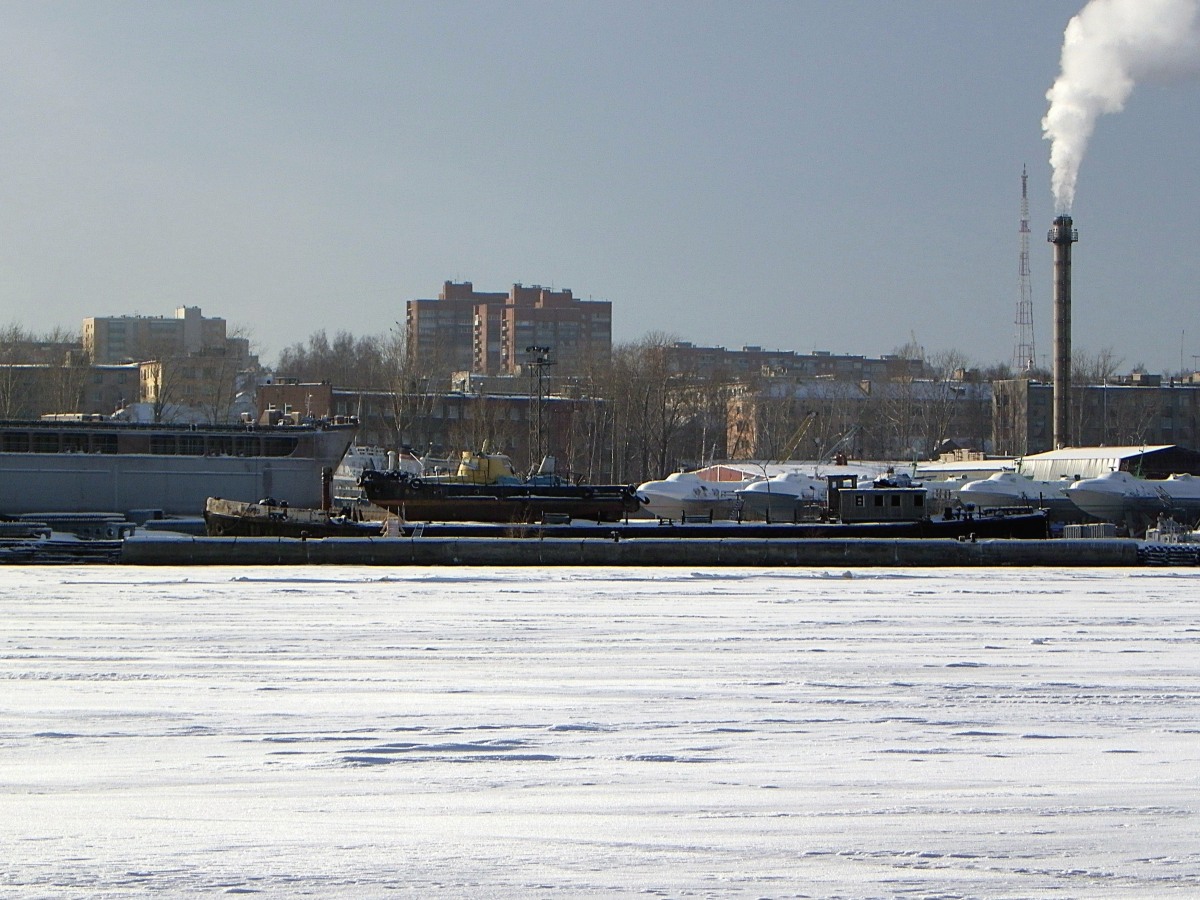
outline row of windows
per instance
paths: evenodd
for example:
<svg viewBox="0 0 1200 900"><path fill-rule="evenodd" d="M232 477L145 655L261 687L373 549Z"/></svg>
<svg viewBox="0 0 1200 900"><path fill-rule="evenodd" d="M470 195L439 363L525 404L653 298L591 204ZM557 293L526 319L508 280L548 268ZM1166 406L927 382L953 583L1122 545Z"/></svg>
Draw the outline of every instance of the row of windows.
<svg viewBox="0 0 1200 900"><path fill-rule="evenodd" d="M117 452L117 436L112 434L64 433L35 431L36 432L4 432L0 439L0 448L3 452L22 453L106 453L113 454Z"/></svg>
<svg viewBox="0 0 1200 900"><path fill-rule="evenodd" d="M151 434L149 452L156 455L227 456L256 457L260 456L275 457L289 456L297 446L297 438L277 436L189 434Z"/></svg>
<svg viewBox="0 0 1200 900"><path fill-rule="evenodd" d="M206 456L288 457L296 450L298 438L281 436L186 434L150 434L148 445L136 446L142 435L132 436L125 452L146 452L157 455ZM7 431L0 435L0 451L13 453L82 453L115 454L119 452L118 434L111 432L61 432L60 431Z"/></svg>
<svg viewBox="0 0 1200 900"><path fill-rule="evenodd" d="M883 507L889 504L893 507L900 507L902 502L901 495L895 494L888 495L880 494L876 494L871 497L873 506L878 507ZM918 493L912 495L913 507L924 507L924 495ZM866 497L862 493L854 497L856 507L864 507L866 504Z"/></svg>

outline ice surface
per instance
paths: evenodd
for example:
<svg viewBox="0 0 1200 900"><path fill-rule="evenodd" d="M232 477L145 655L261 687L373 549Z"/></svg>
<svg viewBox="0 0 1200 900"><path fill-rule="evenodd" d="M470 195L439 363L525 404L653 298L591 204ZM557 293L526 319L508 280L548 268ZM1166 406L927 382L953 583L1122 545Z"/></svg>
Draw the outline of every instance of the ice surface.
<svg viewBox="0 0 1200 900"><path fill-rule="evenodd" d="M1200 748L1200 620L1194 570L868 570L362 569L2 567L0 581L0 893L7 897L104 897L262 893L269 896L658 897L1157 897L1200 894L1197 777Z"/></svg>

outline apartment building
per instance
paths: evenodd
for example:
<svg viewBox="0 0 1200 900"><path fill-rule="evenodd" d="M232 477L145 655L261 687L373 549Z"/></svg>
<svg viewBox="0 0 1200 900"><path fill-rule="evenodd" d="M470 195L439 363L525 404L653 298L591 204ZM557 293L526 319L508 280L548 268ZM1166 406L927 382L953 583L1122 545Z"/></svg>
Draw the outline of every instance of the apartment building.
<svg viewBox="0 0 1200 900"><path fill-rule="evenodd" d="M555 290L539 286L513 285L507 293L475 291L473 283L446 281L437 299L418 299L407 301L406 316L410 351L417 366L436 372L467 371L482 375L515 374L528 362L531 347L549 348L549 355L561 374L579 371L593 356L607 359L612 347L612 322L611 301L578 300L570 290Z"/></svg>
<svg viewBox="0 0 1200 900"><path fill-rule="evenodd" d="M90 317L83 320L83 348L93 364L104 365L218 351L250 363L251 357L248 339L228 336L226 319L203 316L200 307L181 307L176 308L174 318L146 316Z"/></svg>

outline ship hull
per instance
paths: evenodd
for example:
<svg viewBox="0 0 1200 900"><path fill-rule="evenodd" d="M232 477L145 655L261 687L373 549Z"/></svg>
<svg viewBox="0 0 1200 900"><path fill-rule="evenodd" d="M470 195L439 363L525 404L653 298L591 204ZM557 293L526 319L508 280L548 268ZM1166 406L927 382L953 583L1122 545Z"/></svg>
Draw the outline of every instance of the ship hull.
<svg viewBox="0 0 1200 900"><path fill-rule="evenodd" d="M336 467L353 436L353 427L264 432L272 439L286 436L288 455L197 454L138 452L8 452L0 451L0 512L11 514L53 512L160 510L166 515L201 516L208 496L250 501L269 496L299 507L320 507L322 496L322 469ZM163 442L183 433L191 440L202 440L209 431L165 428L154 432L144 428L134 433L149 449L151 437ZM56 433L45 429L23 431L12 423L0 430L4 436L28 433L48 437ZM112 436L115 447L128 435L120 428L111 426L102 435ZM75 437L102 434L99 430L66 432ZM219 432L244 436L256 432ZM171 445L177 452L182 445L177 442Z"/></svg>
<svg viewBox="0 0 1200 900"><path fill-rule="evenodd" d="M971 503L980 508L1003 506L1026 505L1045 510L1053 519L1078 518L1081 511L1070 499L1064 496L1017 494L979 489L965 489L958 492L958 500L964 504Z"/></svg>
<svg viewBox="0 0 1200 900"><path fill-rule="evenodd" d="M318 509L306 509L209 498L204 513L207 534L211 537L281 537L304 538L347 537L374 537L382 534L383 523L379 521L364 521Z"/></svg>
<svg viewBox="0 0 1200 900"><path fill-rule="evenodd" d="M756 491L747 490L739 492L742 519L776 522L792 522L810 520L818 517L825 508L825 498L804 497L791 493Z"/></svg>
<svg viewBox="0 0 1200 900"><path fill-rule="evenodd" d="M403 538L559 538L608 540L671 539L823 540L836 538L857 539L1047 539L1049 534L1045 512L1026 510L967 518L934 518L911 521L847 523L829 522L776 524L718 521L703 524L635 520L630 522L553 524L506 522L448 521L432 523L412 522L397 526L394 537ZM356 531L349 536L341 525L324 533L316 526L296 528L312 511L290 514L291 524L279 516L272 519L258 515L247 521L212 528L216 518L210 518L210 534L218 536L313 537L364 536Z"/></svg>
<svg viewBox="0 0 1200 900"><path fill-rule="evenodd" d="M366 472L361 483L366 497L373 504L394 513L406 521L423 522L456 522L533 523L553 516L604 522L615 522L637 511L638 503L631 490L623 486L598 485L474 484L441 482L403 477L403 473Z"/></svg>
<svg viewBox="0 0 1200 900"><path fill-rule="evenodd" d="M1132 517L1151 522L1160 515L1172 517L1184 522L1192 522L1200 517L1200 497L1173 497L1169 495L1125 494L1102 490L1089 490L1085 488L1071 490L1070 495L1076 506L1090 515L1102 520L1120 524Z"/></svg>
<svg viewBox="0 0 1200 900"><path fill-rule="evenodd" d="M1200 480L1188 475L1175 475L1163 480L1140 479L1125 471L1116 471L1094 478L1077 481L1068 488L1067 494L1076 506L1094 517L1128 527L1133 531L1141 531L1160 516L1166 516L1191 525L1200 515Z"/></svg>

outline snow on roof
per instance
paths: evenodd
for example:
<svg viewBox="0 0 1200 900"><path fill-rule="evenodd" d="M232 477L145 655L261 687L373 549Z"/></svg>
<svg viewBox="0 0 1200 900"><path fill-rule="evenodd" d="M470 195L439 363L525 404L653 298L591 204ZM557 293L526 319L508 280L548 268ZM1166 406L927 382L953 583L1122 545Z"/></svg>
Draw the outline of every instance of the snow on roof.
<svg viewBox="0 0 1200 900"><path fill-rule="evenodd" d="M1035 461L1094 460L1107 459L1124 459L1174 448L1177 445L1142 445L1135 446L1068 447L1026 456L1022 459L1025 464Z"/></svg>
<svg viewBox="0 0 1200 900"><path fill-rule="evenodd" d="M1145 454L1174 449L1177 445L1144 445L1138 446L1085 447L1069 447L1024 457L1019 466L1020 473L1036 480L1053 480L1061 478L1091 478L1121 469L1122 461Z"/></svg>

